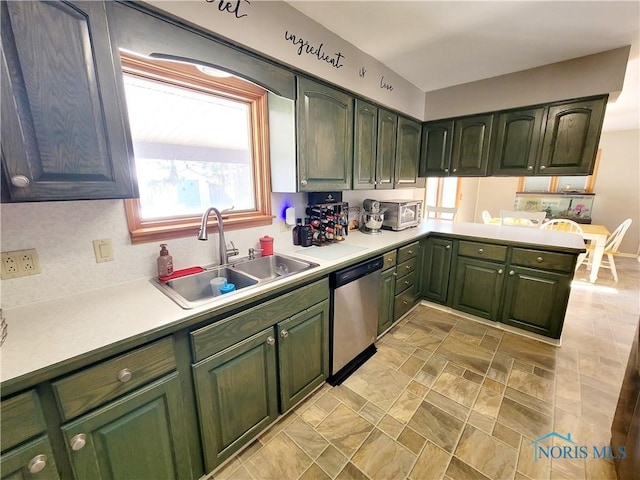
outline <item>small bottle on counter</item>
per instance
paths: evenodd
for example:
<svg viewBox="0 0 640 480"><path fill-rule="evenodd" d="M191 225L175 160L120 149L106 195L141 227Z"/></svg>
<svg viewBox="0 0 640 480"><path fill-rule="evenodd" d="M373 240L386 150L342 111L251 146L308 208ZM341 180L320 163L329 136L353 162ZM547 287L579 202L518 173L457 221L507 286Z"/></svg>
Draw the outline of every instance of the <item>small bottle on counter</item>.
<svg viewBox="0 0 640 480"><path fill-rule="evenodd" d="M167 244L160 244L160 253L157 259L158 276L163 277L170 276L173 272L173 262L172 257L169 253L167 248Z"/></svg>
<svg viewBox="0 0 640 480"><path fill-rule="evenodd" d="M293 228L292 232L293 238L293 245L300 245L300 236L302 225L302 219L297 217L296 222L296 226Z"/></svg>

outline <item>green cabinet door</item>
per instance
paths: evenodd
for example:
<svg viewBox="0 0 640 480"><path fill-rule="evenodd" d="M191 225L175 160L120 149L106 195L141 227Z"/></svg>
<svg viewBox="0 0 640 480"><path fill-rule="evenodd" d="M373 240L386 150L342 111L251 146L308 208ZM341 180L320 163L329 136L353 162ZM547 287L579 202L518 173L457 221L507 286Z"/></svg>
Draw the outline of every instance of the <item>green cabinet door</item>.
<svg viewBox="0 0 640 480"><path fill-rule="evenodd" d="M506 294L501 321L506 324L520 328L552 338L559 338L561 332L570 291L571 274L563 274L522 267L510 267L506 282Z"/></svg>
<svg viewBox="0 0 640 480"><path fill-rule="evenodd" d="M606 106L607 96L583 101L569 102L549 106L548 110L541 154L537 173L547 175L591 175L593 171Z"/></svg>
<svg viewBox="0 0 640 480"><path fill-rule="evenodd" d="M418 170L420 159L421 131L421 124L404 117L398 117L395 163L394 188L410 187L414 187L418 186Z"/></svg>
<svg viewBox="0 0 640 480"><path fill-rule="evenodd" d="M111 2L56 2L31 1L27 2L1 2L1 117L2 171L11 201L76 200L135 197L137 193L133 162L133 151L128 127L121 69L117 47L111 41L106 13L112 8Z"/></svg>
<svg viewBox="0 0 640 480"><path fill-rule="evenodd" d="M493 114L479 115L457 119L454 124L453 143L450 174L453 176L486 176L488 171L489 156L489 152L493 120Z"/></svg>
<svg viewBox="0 0 640 480"><path fill-rule="evenodd" d="M44 435L36 439L2 454L0 458L0 472L2 480L26 480L30 479L39 480L57 480L59 477L56 467L51 446L47 436Z"/></svg>
<svg viewBox="0 0 640 480"><path fill-rule="evenodd" d="M459 256L457 262L455 284L452 308L491 320L498 320L504 277L505 265L492 262Z"/></svg>
<svg viewBox="0 0 640 480"><path fill-rule="evenodd" d="M396 275L396 266L383 271L381 274L381 288L378 306L379 313L378 318L378 325L377 334L380 335L393 325L394 317L394 304Z"/></svg>
<svg viewBox="0 0 640 480"><path fill-rule="evenodd" d="M395 162L398 118L396 114L379 108L378 113L378 129L376 159L376 189L392 189L394 185Z"/></svg>
<svg viewBox="0 0 640 480"><path fill-rule="evenodd" d="M298 187L300 191L322 191L347 190L351 188L352 181L353 153L353 98L345 93L302 77L298 77L296 106L297 112L298 159Z"/></svg>
<svg viewBox="0 0 640 480"><path fill-rule="evenodd" d="M76 480L120 479L124 478L157 479L172 479L195 478L191 464L183 412L181 391L178 373L173 373L122 398L64 425L62 431Z"/></svg>
<svg viewBox="0 0 640 480"><path fill-rule="evenodd" d="M329 373L329 302L325 301L277 324L281 412L285 412L325 381Z"/></svg>
<svg viewBox="0 0 640 480"><path fill-rule="evenodd" d="M497 117L496 134L491 146L492 170L492 175L519 176L533 175L535 170L537 157L541 143L542 127L545 110L542 106L538 108L500 113Z"/></svg>
<svg viewBox="0 0 640 480"><path fill-rule="evenodd" d="M437 121L424 123L422 127L421 155L420 159L419 172L419 177L437 177L448 176L450 172L451 157L453 140L454 123L452 119L444 121Z"/></svg>
<svg viewBox="0 0 640 480"><path fill-rule="evenodd" d="M205 460L205 471L211 471L277 418L278 412L276 349L273 328L268 328L231 347L196 364L193 369L200 422L201 434Z"/></svg>
<svg viewBox="0 0 640 480"><path fill-rule="evenodd" d="M421 279L419 283L422 288L422 296L428 300L443 304L447 304L449 285L449 279L451 267L453 244L453 240L443 239L434 237L427 239L424 243L424 250L422 254Z"/></svg>
<svg viewBox="0 0 640 480"><path fill-rule="evenodd" d="M356 98L355 102L354 121L354 141L353 164L353 189L374 189L376 180L376 157L377 143L378 111L377 107L360 99Z"/></svg>

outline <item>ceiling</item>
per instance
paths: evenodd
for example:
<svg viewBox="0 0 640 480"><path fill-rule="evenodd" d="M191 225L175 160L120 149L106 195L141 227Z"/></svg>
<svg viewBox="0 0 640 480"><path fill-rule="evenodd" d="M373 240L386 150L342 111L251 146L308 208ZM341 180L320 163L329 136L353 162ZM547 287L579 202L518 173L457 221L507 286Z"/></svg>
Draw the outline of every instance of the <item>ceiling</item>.
<svg viewBox="0 0 640 480"><path fill-rule="evenodd" d="M288 0L289 4L369 55L375 58L425 92L493 77L630 45L631 50L622 92L616 101L608 105L603 130L640 129L640 1L423 1L384 1L374 0L344 1Z"/></svg>

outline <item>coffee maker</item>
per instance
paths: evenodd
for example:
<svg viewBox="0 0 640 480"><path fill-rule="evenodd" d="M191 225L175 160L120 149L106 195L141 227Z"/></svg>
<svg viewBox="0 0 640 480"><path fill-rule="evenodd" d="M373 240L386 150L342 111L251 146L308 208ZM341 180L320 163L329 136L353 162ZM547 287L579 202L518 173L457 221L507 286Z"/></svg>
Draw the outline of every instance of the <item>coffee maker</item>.
<svg viewBox="0 0 640 480"><path fill-rule="evenodd" d="M384 218L384 211L387 209L381 208L379 201L372 199L367 199L363 201L363 210L360 230L364 233L371 234L377 234L381 233L382 226Z"/></svg>

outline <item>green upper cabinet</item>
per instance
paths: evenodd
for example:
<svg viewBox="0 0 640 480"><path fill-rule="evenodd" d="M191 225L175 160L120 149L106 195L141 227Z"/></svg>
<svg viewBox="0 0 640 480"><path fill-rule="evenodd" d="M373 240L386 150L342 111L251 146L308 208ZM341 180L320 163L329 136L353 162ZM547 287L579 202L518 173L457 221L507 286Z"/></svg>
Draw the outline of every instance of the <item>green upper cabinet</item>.
<svg viewBox="0 0 640 480"><path fill-rule="evenodd" d="M354 161L353 172L353 189L374 189L376 181L376 165L378 114L378 107L357 98L355 100L354 123L354 147L353 157Z"/></svg>
<svg viewBox="0 0 640 480"><path fill-rule="evenodd" d="M127 121L119 57L110 37L106 14L112 7L111 2L1 2L2 63L1 68L1 111L2 175L10 192L2 197L11 201L76 200L135 197L137 193L133 162L133 151Z"/></svg>
<svg viewBox="0 0 640 480"><path fill-rule="evenodd" d="M125 478L158 479L194 478L184 417L181 388L178 373L175 372L153 383L64 425L62 429L69 458L71 462L76 480L91 480Z"/></svg>
<svg viewBox="0 0 640 480"><path fill-rule="evenodd" d="M407 118L400 116L398 119L395 163L394 188L413 187L419 186L418 179L418 169L420 160L421 132L422 128L421 124Z"/></svg>
<svg viewBox="0 0 640 480"><path fill-rule="evenodd" d="M394 176L396 152L397 131L398 119L396 114L379 108L378 119L378 131L376 161L376 189L392 189L394 186Z"/></svg>
<svg viewBox="0 0 640 480"><path fill-rule="evenodd" d="M288 410L325 381L329 373L329 302L325 301L277 324L281 408L282 414Z"/></svg>
<svg viewBox="0 0 640 480"><path fill-rule="evenodd" d="M548 109L540 159L537 173L548 175L592 175L608 96L598 98L581 101L566 102L552 105Z"/></svg>
<svg viewBox="0 0 640 480"><path fill-rule="evenodd" d="M450 175L455 176L486 176L488 171L489 151L493 121L493 114L479 115L457 119L454 123L453 144Z"/></svg>
<svg viewBox="0 0 640 480"><path fill-rule="evenodd" d="M540 143L545 110L543 106L538 108L506 112L497 115L497 122L495 136L491 146L492 170L492 175L517 176L531 175L537 173L536 164Z"/></svg>
<svg viewBox="0 0 640 480"><path fill-rule="evenodd" d="M353 159L353 98L342 92L302 77L298 77L297 94L298 178L298 191L347 190L351 188Z"/></svg>
<svg viewBox="0 0 640 480"><path fill-rule="evenodd" d="M450 169L454 123L452 119L444 121L437 121L424 123L422 127L422 137L421 154L419 168L419 177L431 177L446 176L450 174Z"/></svg>

